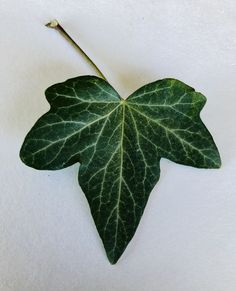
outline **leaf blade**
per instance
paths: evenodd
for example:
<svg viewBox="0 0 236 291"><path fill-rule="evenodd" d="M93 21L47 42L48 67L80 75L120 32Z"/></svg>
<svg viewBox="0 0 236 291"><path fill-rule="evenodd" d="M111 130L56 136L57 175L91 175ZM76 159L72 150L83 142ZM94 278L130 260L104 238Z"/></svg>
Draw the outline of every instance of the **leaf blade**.
<svg viewBox="0 0 236 291"><path fill-rule="evenodd" d="M50 110L38 120L26 137L20 152L21 159L28 165L37 169L43 169L52 170L64 168L76 162L80 162L78 181L87 198L94 221L105 248L109 261L113 264L117 262L135 233L149 197L150 193L160 177L160 159L163 157L182 164L206 168L216 168L220 166L220 156L212 137L200 118L200 112L207 100L204 96L185 84L175 79L164 79L145 85L132 94L125 100L121 99L117 92L105 81L93 76L82 76L49 87L46 91L46 97L51 106Z"/></svg>

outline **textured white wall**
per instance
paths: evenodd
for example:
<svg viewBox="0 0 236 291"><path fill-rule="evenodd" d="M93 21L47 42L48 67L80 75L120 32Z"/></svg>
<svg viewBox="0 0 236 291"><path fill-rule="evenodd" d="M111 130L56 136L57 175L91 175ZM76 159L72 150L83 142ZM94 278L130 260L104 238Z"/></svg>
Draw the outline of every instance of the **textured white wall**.
<svg viewBox="0 0 236 291"><path fill-rule="evenodd" d="M86 1L70 0L34 0L1 0L0 5L0 184L0 291L7 291L147 291L236 291L236 83L236 0L164 0L104 0ZM57 172L37 171L27 167L19 160L18 153L24 137L33 124L49 107L44 97L44 90L50 85L78 75L93 73L64 39L54 31L42 26L52 18L58 18L64 26L80 43L106 75L114 87L124 96L146 83L165 77L175 77L194 87L209 98L201 116L213 135L222 156L223 165L220 170L201 170L175 164L163 159L161 163L162 172L160 181L153 191L136 234L118 264L113 266L109 264L92 220L86 200L77 183L78 165Z"/></svg>

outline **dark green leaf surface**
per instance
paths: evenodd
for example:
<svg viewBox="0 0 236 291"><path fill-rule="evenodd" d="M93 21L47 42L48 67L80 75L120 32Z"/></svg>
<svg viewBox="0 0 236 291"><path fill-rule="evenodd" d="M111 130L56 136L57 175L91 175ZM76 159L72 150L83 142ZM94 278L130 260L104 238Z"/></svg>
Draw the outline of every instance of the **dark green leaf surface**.
<svg viewBox="0 0 236 291"><path fill-rule="evenodd" d="M203 168L220 168L220 157L215 144L210 134L200 119L199 114L206 101L204 96L185 84L175 79L164 79L146 85L139 89L124 101L106 81L94 76L82 76L52 86L46 90L46 97L51 106L51 110L39 119L28 134L21 149L20 156L24 163L34 168L44 170L55 170L64 168L80 161L79 182L88 200L95 223L105 248L108 257L111 263L115 263L124 251L135 232L145 207L150 193L159 179L160 173L159 164L161 157L167 158L177 163Z"/></svg>

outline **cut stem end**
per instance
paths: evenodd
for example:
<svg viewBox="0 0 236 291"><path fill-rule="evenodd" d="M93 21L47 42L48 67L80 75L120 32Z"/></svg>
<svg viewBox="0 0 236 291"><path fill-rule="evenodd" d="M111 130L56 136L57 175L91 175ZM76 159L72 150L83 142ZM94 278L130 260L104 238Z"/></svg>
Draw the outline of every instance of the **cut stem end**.
<svg viewBox="0 0 236 291"><path fill-rule="evenodd" d="M59 25L59 22L55 19L49 22L50 23L45 24L46 27L55 28Z"/></svg>

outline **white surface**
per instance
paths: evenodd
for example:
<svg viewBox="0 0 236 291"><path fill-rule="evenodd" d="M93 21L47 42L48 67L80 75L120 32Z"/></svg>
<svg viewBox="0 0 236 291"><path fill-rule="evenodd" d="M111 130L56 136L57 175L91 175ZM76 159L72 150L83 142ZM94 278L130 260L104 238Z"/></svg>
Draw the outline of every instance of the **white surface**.
<svg viewBox="0 0 236 291"><path fill-rule="evenodd" d="M1 184L0 205L0 291L7 291L160 291L236 291L236 283L236 113L236 0L165 0L109 0L86 1L40 0L1 0L0 5L0 173ZM213 135L221 154L223 165L220 170L200 170L175 164L163 159L161 163L162 172L160 181L153 191L136 234L117 265L110 266L92 220L86 200L77 183L78 165L56 172L37 171L25 166L18 158L18 152L26 134L34 123L49 107L44 96L44 90L50 85L78 75L93 73L64 39L55 31L45 28L42 24L56 17L96 62L115 88L124 96L146 83L165 77L175 77L194 87L208 97L208 101L202 113L202 118Z"/></svg>

